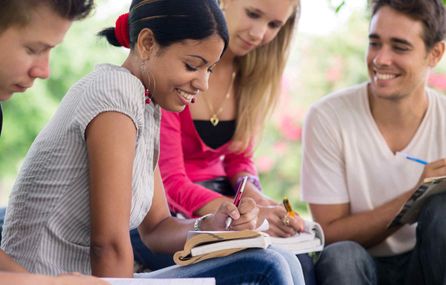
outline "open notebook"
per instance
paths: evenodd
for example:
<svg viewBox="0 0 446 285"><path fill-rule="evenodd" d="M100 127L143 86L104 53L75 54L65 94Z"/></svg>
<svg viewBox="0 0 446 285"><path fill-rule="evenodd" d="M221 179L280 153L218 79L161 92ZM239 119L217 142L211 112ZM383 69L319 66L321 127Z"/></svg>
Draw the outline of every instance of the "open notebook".
<svg viewBox="0 0 446 285"><path fill-rule="evenodd" d="M418 188L405 203L401 208L398 213L388 226L389 228L405 224L412 224L417 221L418 216L425 203L427 202L428 198L433 195L442 193L446 191L446 176L442 176L440 177L434 177L425 179L422 184Z"/></svg>
<svg viewBox="0 0 446 285"><path fill-rule="evenodd" d="M282 248L295 254L304 253L323 250L324 242L324 237L322 229L319 224L305 220L305 227L303 232L299 233L292 237L284 238L271 237L267 234L263 232L253 230L237 231L206 231L190 232L183 250L175 253L174 258L175 263L179 265L185 265L194 263L211 258L225 256L249 248L266 248L272 245L276 247Z"/></svg>

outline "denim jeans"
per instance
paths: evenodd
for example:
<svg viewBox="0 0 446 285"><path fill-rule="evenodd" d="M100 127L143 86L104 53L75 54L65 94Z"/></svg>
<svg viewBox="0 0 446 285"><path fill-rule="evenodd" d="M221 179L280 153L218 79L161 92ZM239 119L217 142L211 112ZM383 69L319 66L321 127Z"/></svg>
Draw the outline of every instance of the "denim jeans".
<svg viewBox="0 0 446 285"><path fill-rule="evenodd" d="M151 251L144 245L140 238L138 231L135 229L129 232L130 234L135 262L136 260L143 268L152 270L156 270L164 268L168 266L174 265L173 256L169 254L155 253ZM316 281L314 269L313 262L310 256L306 254L301 254L297 256L303 272L305 283L307 285L316 285ZM276 248L275 250L283 253L285 258L289 258L290 254L282 251ZM296 259L293 255L292 259ZM299 272L300 269L295 269Z"/></svg>
<svg viewBox="0 0 446 285"><path fill-rule="evenodd" d="M1 241L2 233L2 229L4 222L6 212L6 208L0 208L0 243Z"/></svg>
<svg viewBox="0 0 446 285"><path fill-rule="evenodd" d="M294 256L290 255L288 259L285 258L283 252L279 252L274 249L248 249L225 257L207 260L192 265L184 266L173 266L148 273L143 273L135 274L135 278L183 278L206 277L215 277L217 285L228 284L228 285L239 284L259 284L271 285L288 284L305 285L299 262Z"/></svg>
<svg viewBox="0 0 446 285"><path fill-rule="evenodd" d="M409 252L389 257L373 257L358 243L351 241L345 241L333 243L325 248L315 266L317 280L319 285L332 284L354 285L367 284L374 284L437 285L446 285L446 194L440 194L432 197L423 208L418 218L416 234L417 241L414 249Z"/></svg>
<svg viewBox="0 0 446 285"><path fill-rule="evenodd" d="M185 266L174 266L164 267L171 264L172 255L160 255L166 264L156 264L157 260L153 262L158 268L166 267L163 269L147 273L134 274L136 278L182 278L205 277L215 277L217 284L257 284L262 285L289 284L304 285L305 283L300 263L294 256L280 249L271 248L266 250L260 249L247 250L225 257L208 260L193 265ZM0 228L3 223L5 209L0 207Z"/></svg>

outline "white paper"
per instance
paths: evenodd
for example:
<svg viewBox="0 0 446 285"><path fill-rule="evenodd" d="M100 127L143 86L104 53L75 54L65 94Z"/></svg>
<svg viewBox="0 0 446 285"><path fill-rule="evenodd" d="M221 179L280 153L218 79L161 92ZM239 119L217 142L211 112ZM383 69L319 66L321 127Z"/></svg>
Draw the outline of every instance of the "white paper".
<svg viewBox="0 0 446 285"><path fill-rule="evenodd" d="M101 278L108 282L112 285L180 285L178 284L185 285L215 285L215 278L173 278L165 279L143 278Z"/></svg>

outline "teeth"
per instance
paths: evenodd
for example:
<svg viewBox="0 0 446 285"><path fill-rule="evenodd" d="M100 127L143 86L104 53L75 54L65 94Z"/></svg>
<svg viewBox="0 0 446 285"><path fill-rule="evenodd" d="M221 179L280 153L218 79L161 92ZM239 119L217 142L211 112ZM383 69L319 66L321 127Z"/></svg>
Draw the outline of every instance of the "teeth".
<svg viewBox="0 0 446 285"><path fill-rule="evenodd" d="M191 94L186 92L182 90L177 89L178 92L185 100L190 101L193 99L196 94Z"/></svg>
<svg viewBox="0 0 446 285"><path fill-rule="evenodd" d="M388 80L392 79L396 77L396 75L392 74L376 73L376 75L375 75L378 80Z"/></svg>

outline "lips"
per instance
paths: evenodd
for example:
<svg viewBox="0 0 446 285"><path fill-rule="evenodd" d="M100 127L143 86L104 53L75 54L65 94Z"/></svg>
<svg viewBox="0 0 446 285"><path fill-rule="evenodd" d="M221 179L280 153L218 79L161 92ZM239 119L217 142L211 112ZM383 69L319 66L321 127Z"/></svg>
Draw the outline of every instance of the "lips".
<svg viewBox="0 0 446 285"><path fill-rule="evenodd" d="M25 91L33 85L27 85L15 84L14 86L13 84L13 88L14 92L23 92Z"/></svg>
<svg viewBox="0 0 446 285"><path fill-rule="evenodd" d="M244 40L243 38L239 37L239 38L243 44L247 49L251 49L255 47L256 45L257 44Z"/></svg>
<svg viewBox="0 0 446 285"><path fill-rule="evenodd" d="M194 98L195 99L198 95L199 93L198 91L194 92L190 92L183 90L176 88L178 89L175 89L180 98L183 102L185 104L190 104Z"/></svg>

